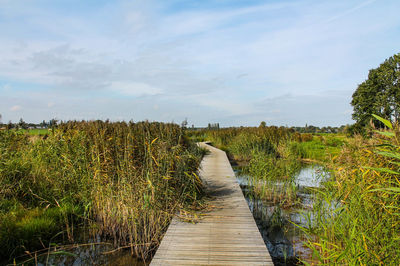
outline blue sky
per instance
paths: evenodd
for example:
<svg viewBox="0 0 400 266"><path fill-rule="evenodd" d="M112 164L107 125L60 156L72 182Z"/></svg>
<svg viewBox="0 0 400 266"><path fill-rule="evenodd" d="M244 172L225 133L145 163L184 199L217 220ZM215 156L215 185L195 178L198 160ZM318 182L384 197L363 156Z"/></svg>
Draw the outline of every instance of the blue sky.
<svg viewBox="0 0 400 266"><path fill-rule="evenodd" d="M71 119L152 120L181 123L186 117L190 125L203 126L210 122L218 122L223 126L257 125L262 121L275 125L302 126L306 124L334 126L351 123L351 96L358 84L364 81L370 69L376 67L387 58L400 51L400 0L363 0L323 1L306 0L272 1L205 0L200 1L178 0L166 1L108 1L0 0L0 111L4 122L22 119L26 121L37 122L54 118L65 120Z"/></svg>

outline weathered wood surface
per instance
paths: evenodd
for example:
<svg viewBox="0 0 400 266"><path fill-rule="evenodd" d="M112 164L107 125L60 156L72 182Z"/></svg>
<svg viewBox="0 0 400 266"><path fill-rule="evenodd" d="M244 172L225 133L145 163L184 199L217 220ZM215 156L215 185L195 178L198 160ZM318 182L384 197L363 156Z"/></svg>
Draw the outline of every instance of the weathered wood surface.
<svg viewBox="0 0 400 266"><path fill-rule="evenodd" d="M200 174L207 187L207 192L212 198L210 204L213 210L202 214L202 218L198 223L194 224L180 221L176 218L173 219L150 265L273 265L271 258L260 234L240 188L225 152L204 143L199 144L212 152L204 158L201 164Z"/></svg>

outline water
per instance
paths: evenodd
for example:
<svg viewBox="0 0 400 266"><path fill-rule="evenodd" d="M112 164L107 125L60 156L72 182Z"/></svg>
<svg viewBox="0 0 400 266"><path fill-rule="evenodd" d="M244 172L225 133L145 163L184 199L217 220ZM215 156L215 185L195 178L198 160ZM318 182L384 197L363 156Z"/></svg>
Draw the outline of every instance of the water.
<svg viewBox="0 0 400 266"><path fill-rule="evenodd" d="M143 266L148 265L142 261L132 256L129 250L119 250L113 252L114 248L110 245L84 245L73 249L67 252L71 252L71 255L50 255L48 259L42 261L42 263L38 263L38 265L109 265L113 266L122 265Z"/></svg>
<svg viewBox="0 0 400 266"><path fill-rule="evenodd" d="M249 176L243 173L241 168L235 167L236 176L255 219L257 225L265 243L274 261L275 265L300 265L299 258L308 262L311 257L311 251L302 243L305 239L300 229L292 223L302 226L306 226L309 222L305 215L307 213L312 221L312 216L313 198L309 188L316 188L320 187L321 183L329 177L329 173L325 172L321 166L304 165L300 171L294 178L294 184L298 187L297 196L301 203L289 208L280 208L274 203L259 199L255 195L249 182ZM79 242L86 244L70 247L64 246L64 249L58 249L61 253L54 252L54 250L48 254L39 257L37 265L125 265L142 266L149 265L132 256L129 249L122 249L116 251L112 243L105 242L99 238L93 238L82 232ZM279 186L283 183L276 182L275 185ZM64 250L69 253L63 253Z"/></svg>
<svg viewBox="0 0 400 266"><path fill-rule="evenodd" d="M38 257L36 262L32 259L30 262L36 265L109 265L114 266L121 265L144 266L149 264L133 256L132 255L129 248L125 249L116 249L114 245L110 242L100 238L99 236L94 237L85 230L82 229L77 235L79 235L78 243L79 242L84 244L59 245L52 248L47 252Z"/></svg>
<svg viewBox="0 0 400 266"><path fill-rule="evenodd" d="M326 180L330 176L328 172L326 172L322 166L318 165L304 165L299 174L295 177L295 184L301 187L320 187L321 182Z"/></svg>
<svg viewBox="0 0 400 266"><path fill-rule="evenodd" d="M297 196L300 203L287 208L281 208L275 203L260 199L255 195L249 182L249 176L243 173L243 168L235 167L236 176L251 210L261 234L274 262L275 265L299 265L301 260L310 261L312 253L303 243L305 241L305 237L302 232L296 225L303 226L307 226L312 219L313 196L310 188L317 188L321 186L321 183L329 178L329 173L324 170L323 167L316 165L303 165L302 169L293 179L294 183L297 187ZM280 187L281 183L278 182L274 184Z"/></svg>

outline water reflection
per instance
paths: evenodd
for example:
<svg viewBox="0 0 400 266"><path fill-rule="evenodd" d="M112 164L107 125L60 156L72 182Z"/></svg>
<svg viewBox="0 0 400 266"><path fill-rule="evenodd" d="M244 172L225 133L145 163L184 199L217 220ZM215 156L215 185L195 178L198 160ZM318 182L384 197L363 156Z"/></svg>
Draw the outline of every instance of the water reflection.
<svg viewBox="0 0 400 266"><path fill-rule="evenodd" d="M301 187L320 187L321 182L325 181L329 178L330 174L329 172L325 171L325 170L322 166L318 165L306 165L301 169L299 173L295 178L294 180L296 184L297 185Z"/></svg>
<svg viewBox="0 0 400 266"><path fill-rule="evenodd" d="M271 255L275 265L297 265L301 264L299 259L307 261L311 258L312 252L303 244L305 237L297 225L302 226L306 226L312 222L313 193L311 188L319 187L321 183L329 178L329 173L320 166L316 165L304 165L300 171L293 179L297 187L297 196L300 203L289 208L282 209L276 204L257 198L252 189L248 175L244 174L243 168L235 167L236 176L239 183L257 224L258 228ZM279 182L273 184L279 186ZM259 182L264 182L260 179Z"/></svg>
<svg viewBox="0 0 400 266"><path fill-rule="evenodd" d="M85 244L60 245L51 249L48 253L38 257L36 265L109 265L114 266L121 265L144 266L149 264L131 255L130 249L118 249L110 242L105 241L98 237L93 238L88 236L87 232L83 231L79 235L79 242L83 243Z"/></svg>

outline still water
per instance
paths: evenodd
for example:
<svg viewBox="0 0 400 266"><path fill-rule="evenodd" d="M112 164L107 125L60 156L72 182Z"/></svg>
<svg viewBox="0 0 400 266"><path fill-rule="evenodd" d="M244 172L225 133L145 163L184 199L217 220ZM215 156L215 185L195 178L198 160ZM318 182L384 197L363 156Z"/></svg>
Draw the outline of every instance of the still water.
<svg viewBox="0 0 400 266"><path fill-rule="evenodd" d="M254 194L250 183L248 182L249 176L245 174L246 169L238 167L234 168L236 175L238 181L254 217L261 234L274 262L275 265L297 265L302 264L299 260L310 261L312 253L303 243L306 239L299 226L305 227L312 219L313 196L311 188L319 188L322 182L329 178L329 174L322 166L316 165L303 165L300 171L293 177L293 181L297 188L297 196L300 203L288 208L281 208L275 203L260 199ZM276 183L277 187L281 184Z"/></svg>
<svg viewBox="0 0 400 266"><path fill-rule="evenodd" d="M110 242L105 241L99 237L89 236L86 231L81 230L79 242L83 244L65 245L59 245L58 248L51 248L47 254L43 254L37 258L37 262L33 263L36 265L62 265L60 266L69 265L109 265L114 266L121 265L144 266L150 263L144 263L142 260L138 259L131 255L130 249L115 249L114 245Z"/></svg>

